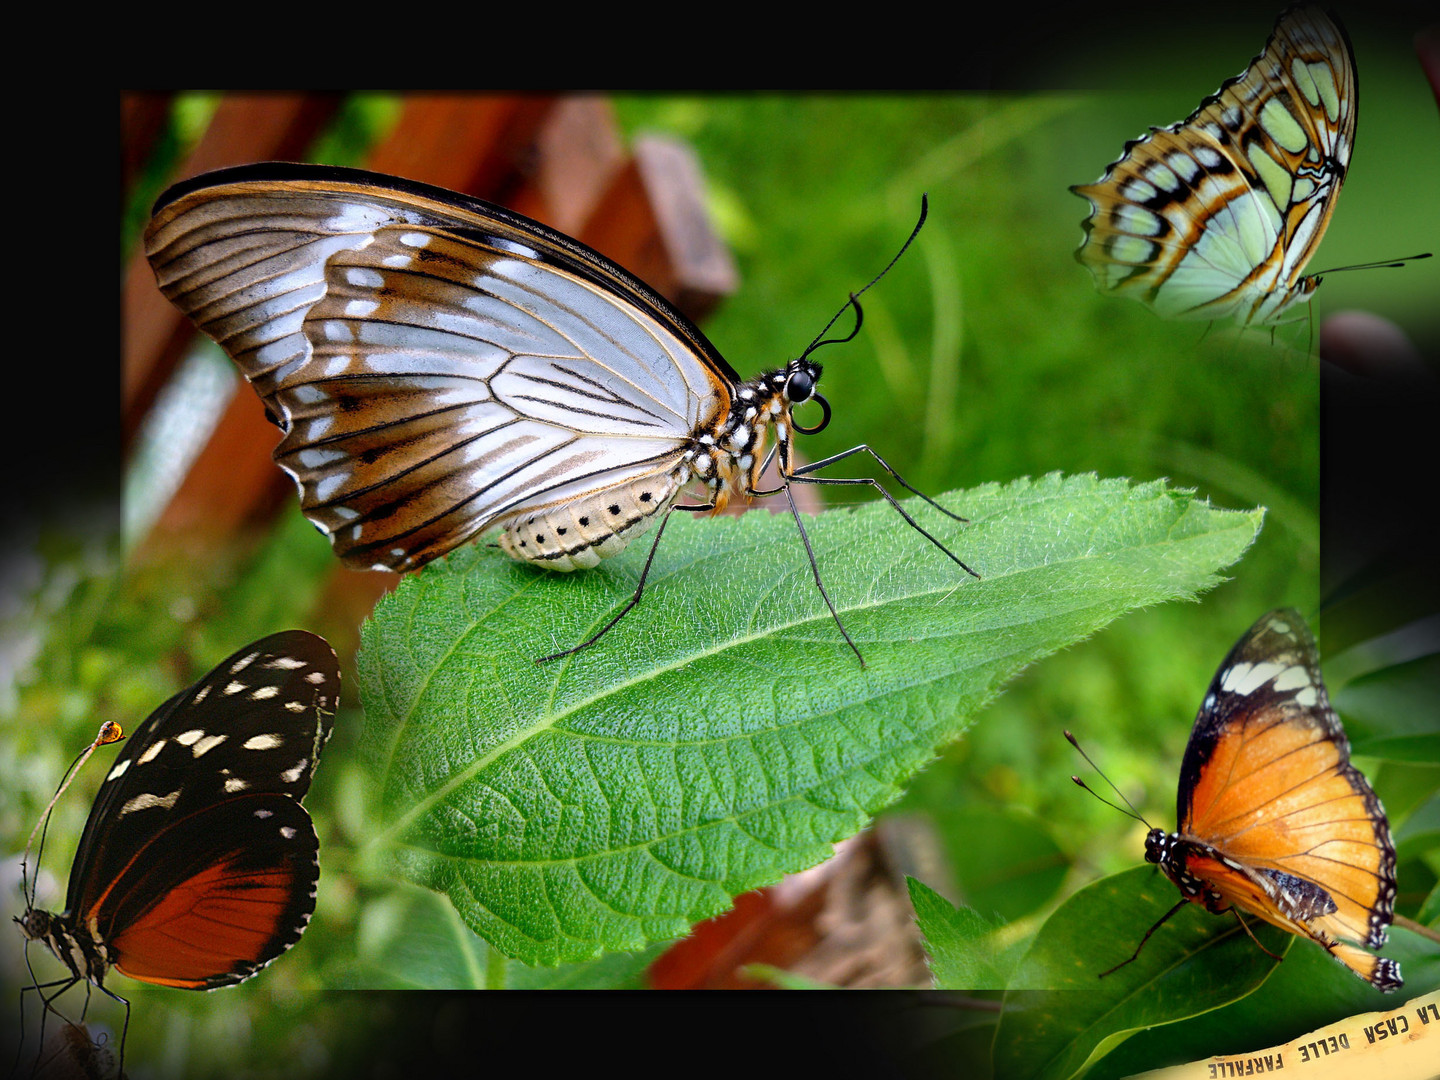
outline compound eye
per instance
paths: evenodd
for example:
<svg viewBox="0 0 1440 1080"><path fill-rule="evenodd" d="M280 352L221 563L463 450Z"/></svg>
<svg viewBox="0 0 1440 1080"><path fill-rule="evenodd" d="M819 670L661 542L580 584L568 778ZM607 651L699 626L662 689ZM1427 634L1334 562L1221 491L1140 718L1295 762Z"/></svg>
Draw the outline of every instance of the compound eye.
<svg viewBox="0 0 1440 1080"><path fill-rule="evenodd" d="M809 372L801 370L795 372L788 377L785 390L786 396L791 403L801 403L809 400L814 392L815 381Z"/></svg>

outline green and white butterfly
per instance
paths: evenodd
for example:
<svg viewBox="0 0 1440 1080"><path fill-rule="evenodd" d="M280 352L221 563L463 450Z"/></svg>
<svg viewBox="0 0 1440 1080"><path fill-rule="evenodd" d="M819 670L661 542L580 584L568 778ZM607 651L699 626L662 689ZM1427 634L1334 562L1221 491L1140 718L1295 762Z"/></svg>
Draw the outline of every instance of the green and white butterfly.
<svg viewBox="0 0 1440 1080"><path fill-rule="evenodd" d="M1094 183L1070 188L1093 205L1076 258L1090 270L1100 290L1139 300L1166 318L1234 319L1243 324L1274 324L1290 307L1311 297L1321 277L1302 273L1325 232L1350 161L1356 126L1357 84L1353 49L1335 18L1313 7L1295 6L1281 14L1264 49L1242 73L1227 81L1186 119L1127 143L1124 154Z"/></svg>

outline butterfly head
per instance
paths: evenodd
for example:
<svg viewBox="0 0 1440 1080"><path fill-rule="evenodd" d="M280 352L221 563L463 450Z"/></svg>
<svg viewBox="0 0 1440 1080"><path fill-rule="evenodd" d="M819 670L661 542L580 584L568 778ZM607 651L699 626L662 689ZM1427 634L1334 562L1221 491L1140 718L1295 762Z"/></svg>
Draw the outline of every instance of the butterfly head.
<svg viewBox="0 0 1440 1080"><path fill-rule="evenodd" d="M1163 830L1157 827L1151 829L1147 834L1145 842L1145 857L1147 862L1165 866L1168 860L1173 844L1173 838Z"/></svg>
<svg viewBox="0 0 1440 1080"><path fill-rule="evenodd" d="M1299 278L1287 295L1283 307L1288 307L1294 304L1306 302L1311 298L1323 279L1318 273Z"/></svg>
<svg viewBox="0 0 1440 1080"><path fill-rule="evenodd" d="M53 916L47 911L32 908L27 906L27 910L23 916L15 916L14 921L20 928L27 940L43 940L49 933Z"/></svg>
<svg viewBox="0 0 1440 1080"><path fill-rule="evenodd" d="M823 370L820 364L804 356L790 362L782 372L777 372L779 394L787 416L795 406L814 400L822 409L821 420L813 426L807 427L791 421L796 431L806 434L813 434L822 430L828 425L831 415L831 409L825 398L815 390Z"/></svg>

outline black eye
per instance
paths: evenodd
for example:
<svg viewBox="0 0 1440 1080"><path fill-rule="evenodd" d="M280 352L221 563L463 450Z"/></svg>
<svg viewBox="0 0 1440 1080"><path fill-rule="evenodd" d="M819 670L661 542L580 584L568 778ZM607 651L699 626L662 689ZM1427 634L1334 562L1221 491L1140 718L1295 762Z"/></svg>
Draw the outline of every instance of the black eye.
<svg viewBox="0 0 1440 1080"><path fill-rule="evenodd" d="M815 380L807 371L795 371L789 377L786 384L786 395L791 403L801 403L809 400L814 390Z"/></svg>

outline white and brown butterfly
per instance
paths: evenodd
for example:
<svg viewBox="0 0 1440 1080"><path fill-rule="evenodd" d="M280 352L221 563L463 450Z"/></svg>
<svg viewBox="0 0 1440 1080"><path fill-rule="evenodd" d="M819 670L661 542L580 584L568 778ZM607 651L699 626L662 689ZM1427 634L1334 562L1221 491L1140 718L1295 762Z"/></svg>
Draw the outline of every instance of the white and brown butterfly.
<svg viewBox="0 0 1440 1080"><path fill-rule="evenodd" d="M870 453L899 483L954 519L964 520L917 492L865 444L802 467L792 457L793 433L812 434L827 425L831 408L816 388L822 372L811 347L784 367L744 381L690 321L636 278L578 241L498 206L400 178L341 168L269 163L206 174L176 185L158 199L144 242L161 291L233 358L284 435L273 456L299 487L302 510L351 568L410 571L497 526L506 554L556 571L592 567L643 532L674 510L716 513L737 497L789 494L791 482L872 485L918 530L967 572L975 573L934 538L875 480L820 477L815 471L858 452ZM795 407L812 400L822 408L820 423L807 429L792 417ZM781 486L761 489L761 471L777 452ZM649 561L633 598L590 644L639 602ZM704 493L698 504L675 501L691 483ZM771 429L778 445L765 453Z"/></svg>
<svg viewBox="0 0 1440 1080"><path fill-rule="evenodd" d="M1296 5L1281 15L1263 51L1184 120L1126 143L1124 154L1094 183L1070 188L1093 206L1076 258L1090 270L1099 289L1143 302L1162 316L1265 324L1278 322L1288 308L1311 297L1321 278L1303 273L1326 230L1350 162L1356 127L1357 83L1353 49L1338 20L1317 8Z"/></svg>

